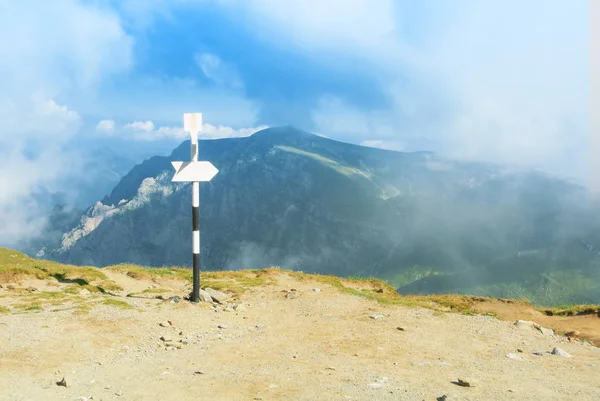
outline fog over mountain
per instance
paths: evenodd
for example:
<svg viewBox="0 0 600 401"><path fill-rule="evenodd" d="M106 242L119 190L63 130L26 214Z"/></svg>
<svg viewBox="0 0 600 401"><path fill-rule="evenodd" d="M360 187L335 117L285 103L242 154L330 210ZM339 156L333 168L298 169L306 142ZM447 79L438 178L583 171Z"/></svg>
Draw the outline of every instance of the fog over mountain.
<svg viewBox="0 0 600 401"><path fill-rule="evenodd" d="M519 169L497 164L457 161L429 152L406 153L365 147L339 142L288 127L265 129L249 137L200 141L200 160L210 160L221 172L210 182L201 184L201 235L202 269L207 270L261 268L276 265L284 268L344 276L377 276L390 282L402 293L452 292L505 297L526 297L537 303L600 302L600 227L594 220L596 208L585 187L538 171ZM39 255L64 262L102 266L126 262L155 266L191 264L191 190L189 184L171 183L173 172L171 160L189 160L189 141L185 141L167 157L155 156L134 167L112 190L66 230L59 242L49 243Z"/></svg>

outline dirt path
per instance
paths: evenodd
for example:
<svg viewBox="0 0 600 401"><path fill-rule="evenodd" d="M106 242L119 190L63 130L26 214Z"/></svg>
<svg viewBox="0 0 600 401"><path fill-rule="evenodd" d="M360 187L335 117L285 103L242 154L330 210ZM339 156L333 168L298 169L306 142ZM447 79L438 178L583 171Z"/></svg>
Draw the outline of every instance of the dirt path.
<svg viewBox="0 0 600 401"><path fill-rule="evenodd" d="M576 316L548 316L530 306L525 306L521 304L506 303L499 300L485 300L487 301L476 305L474 309L482 313L491 312L495 313L498 317L504 320L511 321L522 320L533 321L545 327L551 328L557 333L563 335L576 330L580 333L577 337L586 339L596 346L600 346L600 318L595 314Z"/></svg>
<svg viewBox="0 0 600 401"><path fill-rule="evenodd" d="M81 298L89 311L68 310L61 304L33 313L0 315L0 399L13 400L118 400L260 400L435 400L445 394L449 400L600 400L600 349L580 342L568 342L564 337L544 335L536 329L518 329L511 321L518 319L533 320L550 327L564 320L534 314L529 317L520 312L492 305L497 313L512 320L504 321L491 317L441 313L426 309L382 305L364 298L341 293L336 288L322 283L302 281L281 273L273 284L249 288L241 297L238 311L232 308L238 301L225 305L199 304L93 294ZM110 276L124 288L122 293L142 291L156 287L157 282ZM0 306L17 303L18 296L3 288L0 292ZM475 387L460 387L452 382L469 377L478 380ZM572 354L572 359L548 354L556 346ZM104 303L106 299L127 303L132 309ZM172 280L171 292L185 286ZM69 387L56 385L64 377ZM506 357L509 353L515 354L521 361ZM164 321L171 321L173 325L159 326ZM597 330L596 322L589 329Z"/></svg>

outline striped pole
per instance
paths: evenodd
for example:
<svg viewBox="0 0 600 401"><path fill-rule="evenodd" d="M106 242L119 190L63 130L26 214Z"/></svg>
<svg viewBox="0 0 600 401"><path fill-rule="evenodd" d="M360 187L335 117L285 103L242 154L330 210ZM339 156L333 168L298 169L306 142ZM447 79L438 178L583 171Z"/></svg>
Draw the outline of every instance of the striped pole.
<svg viewBox="0 0 600 401"><path fill-rule="evenodd" d="M177 161L170 162L176 170L171 182L192 182L192 226L193 288L191 301L195 303L199 303L200 279L200 233L199 229L200 213L200 182L209 182L219 172L217 168L208 161L198 161L198 133L202 127L202 113L184 113L184 131L189 132L191 140L191 161L187 162Z"/></svg>
<svg viewBox="0 0 600 401"><path fill-rule="evenodd" d="M200 219L200 186L198 181L192 181L192 233L193 243L192 245L193 253L192 257L193 261L193 289L191 301L195 303L199 303L200 277L200 229L199 225ZM198 161L198 132L202 126L202 113L191 113L189 114L184 114L184 129L190 133L191 139L191 159L192 163Z"/></svg>

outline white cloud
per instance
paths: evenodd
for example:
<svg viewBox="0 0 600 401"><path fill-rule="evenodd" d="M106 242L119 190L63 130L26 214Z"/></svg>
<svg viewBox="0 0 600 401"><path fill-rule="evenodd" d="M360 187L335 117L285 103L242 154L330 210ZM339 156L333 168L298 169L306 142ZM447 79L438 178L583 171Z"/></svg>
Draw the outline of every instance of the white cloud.
<svg viewBox="0 0 600 401"><path fill-rule="evenodd" d="M115 128L115 121L113 120L102 120L97 124L96 129L97 132L110 133L114 132Z"/></svg>
<svg viewBox="0 0 600 401"><path fill-rule="evenodd" d="M2 2L0 14L0 37L6 38L0 42L0 142L0 238L0 245L12 245L31 234L38 232L45 219L37 212L38 206L31 196L32 191L41 184L52 190L52 181L73 167L76 159L63 153L62 145L77 133L82 123L80 115L59 99L67 99L71 93L84 90L91 93L107 74L117 73L128 68L131 60L131 40L122 29L117 14L74 0L59 0L47 2L23 0L16 2Z"/></svg>
<svg viewBox="0 0 600 401"><path fill-rule="evenodd" d="M398 48L399 52L379 53L373 68L391 102L391 108L373 112L350 107L341 99L324 98L312 114L318 129L329 134L351 134L360 141L366 137L389 141L400 141L411 148L432 149L452 156L528 166L584 179L588 171L589 125L589 15L586 2L532 1L524 3L511 0L500 2L464 0L452 3L453 7L430 7L414 23L427 26L429 30L416 40L398 35L389 49ZM407 22L400 7L395 23L398 33ZM372 53L341 50L367 59ZM305 41L313 37L312 32L306 32ZM303 29L311 31L307 23ZM331 40L322 36L321 41Z"/></svg>
<svg viewBox="0 0 600 401"><path fill-rule="evenodd" d="M215 84L233 89L243 89L243 84L238 72L235 67L222 61L216 54L206 53L199 53L195 54L194 59L196 64L202 71L206 78L214 82Z"/></svg>
<svg viewBox="0 0 600 401"><path fill-rule="evenodd" d="M392 0L320 0L316 1L296 0L236 0L222 1L221 3L230 5L232 12L242 13L249 19L254 31L264 40L275 42L290 41L304 52L329 51L334 50L337 54L340 50L366 53L371 56L394 49L398 50L397 43L394 39L398 27L394 18L396 3Z"/></svg>
<svg viewBox="0 0 600 401"><path fill-rule="evenodd" d="M200 137L210 139L223 138L246 137L250 136L256 132L265 129L269 127L265 125L249 128L234 129L230 127L221 125L216 126L209 124L204 124Z"/></svg>
<svg viewBox="0 0 600 401"><path fill-rule="evenodd" d="M590 114L590 134L589 171L588 180L592 189L600 194L600 113L596 112L600 109L600 24L590 24L590 38L592 38L590 45L591 50L590 55L590 110L597 111ZM596 1L590 1L590 21L600 21L600 2Z"/></svg>
<svg viewBox="0 0 600 401"><path fill-rule="evenodd" d="M114 121L110 121L113 123L113 130L110 131L110 135L137 140L150 141L167 139L180 140L185 140L189 138L189 134L183 130L183 126L164 126L156 127L153 121L138 121L125 124L121 126L114 125ZM268 128L269 127L264 125L255 127L235 129L231 127L222 125L203 124L202 130L199 134L199 139L215 139L224 138L247 137L258 131Z"/></svg>
<svg viewBox="0 0 600 401"><path fill-rule="evenodd" d="M137 121L135 122L129 123L124 126L124 129L128 130L137 131L141 131L149 133L150 132L154 131L155 127L153 122L151 121L141 122L143 121Z"/></svg>
<svg viewBox="0 0 600 401"><path fill-rule="evenodd" d="M362 146L391 150L400 151L404 149L404 147L401 143L378 140L366 140L361 143Z"/></svg>

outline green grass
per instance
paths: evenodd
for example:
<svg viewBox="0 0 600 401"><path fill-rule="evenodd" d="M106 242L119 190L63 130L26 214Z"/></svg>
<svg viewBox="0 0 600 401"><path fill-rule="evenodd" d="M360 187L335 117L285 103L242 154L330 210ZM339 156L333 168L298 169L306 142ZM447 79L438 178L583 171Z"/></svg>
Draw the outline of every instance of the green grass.
<svg viewBox="0 0 600 401"><path fill-rule="evenodd" d="M292 275L299 280L311 280L330 285L343 293L361 297L386 305L398 305L410 307L422 307L436 311L445 312L455 312L465 314L477 314L473 308L475 302L472 297L456 294L423 296L421 295L401 295L396 292L395 288L384 281L376 278L361 277L347 278L341 278L329 275L309 274L294 272L285 272Z"/></svg>
<svg viewBox="0 0 600 401"><path fill-rule="evenodd" d="M114 299L107 299L102 302L103 306L104 305L112 307L116 307L122 309L135 309L133 306L126 302L120 300Z"/></svg>
<svg viewBox="0 0 600 401"><path fill-rule="evenodd" d="M27 279L34 279L45 280L51 282L68 283L87 288L92 292L96 291L117 290L121 289L116 284L110 281L100 268L85 266L82 267L62 264L50 261L35 259L16 251L5 248L0 248L0 283L17 283ZM88 286L93 283L92 287L96 288L96 290L90 289Z"/></svg>
<svg viewBox="0 0 600 401"><path fill-rule="evenodd" d="M66 294L62 292L57 291L55 292L42 292L31 294L32 299L33 298L45 300L49 300L62 299L66 298L68 296Z"/></svg>
<svg viewBox="0 0 600 401"><path fill-rule="evenodd" d="M551 315L561 316L569 316L591 314L597 314L600 310L600 305L564 305L555 307L547 308L536 308L540 311L548 314L549 311Z"/></svg>
<svg viewBox="0 0 600 401"><path fill-rule="evenodd" d="M33 259L21 253L0 247L0 282L15 283L25 279L35 278L66 287L63 291L53 292L48 291L31 293L22 288L15 288L12 292L21 295L24 303L12 305L13 309L2 307L0 313L4 314L14 312L19 313L41 311L44 307L60 305L69 302L82 303L66 310L74 309L76 312L87 313L92 307L77 295L84 289L99 295L123 289L108 278L104 271L119 272L137 280L148 280L160 284L162 280L168 279L181 280L191 284L192 278L192 270L180 267L149 268L132 264L122 264L100 269L93 267L80 267ZM391 283L372 277L356 277L342 278L330 275L310 274L284 270L274 267L268 269L254 270L201 272L201 288L208 287L228 293L236 298L250 288L270 285L276 282L279 275L287 274L301 281L309 280L329 285L337 289L342 293L365 298L381 304L428 308L438 312L454 312L466 314L475 314L475 303L490 298L454 294L438 295L400 295ZM600 309L599 305L564 305L559 307L547 308L537 308L543 312L548 311L555 315L572 315L590 313L596 313ZM99 304L125 309L136 309L128 303L114 298L105 298ZM149 288L139 294L158 294L170 291L163 288ZM404 281L407 277L395 276L391 282ZM408 272L412 279L415 272ZM436 275L433 270L429 274ZM525 300L517 302L529 303Z"/></svg>
<svg viewBox="0 0 600 401"><path fill-rule="evenodd" d="M291 147L279 145L275 147L287 152L293 153L299 155L310 158L323 164L335 170L341 174L345 175L349 177L355 175L364 177L368 179L370 178L368 174L356 168L352 167L346 166L334 160L327 158L316 153L313 153Z"/></svg>
<svg viewBox="0 0 600 401"><path fill-rule="evenodd" d="M143 290L143 293L157 294L169 292L169 290L161 288L151 288Z"/></svg>
<svg viewBox="0 0 600 401"><path fill-rule="evenodd" d="M134 279L139 279L137 280L145 279L154 281L158 278L170 278L179 279L191 282L192 280L192 270L180 267L149 268L133 264L121 264L105 267L104 269L122 273Z"/></svg>

